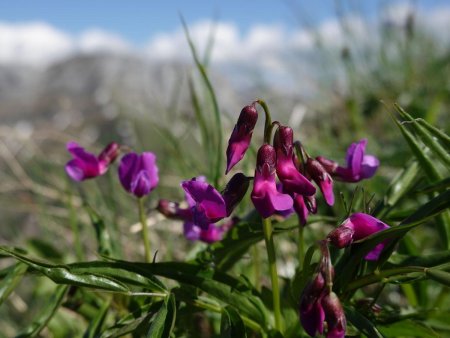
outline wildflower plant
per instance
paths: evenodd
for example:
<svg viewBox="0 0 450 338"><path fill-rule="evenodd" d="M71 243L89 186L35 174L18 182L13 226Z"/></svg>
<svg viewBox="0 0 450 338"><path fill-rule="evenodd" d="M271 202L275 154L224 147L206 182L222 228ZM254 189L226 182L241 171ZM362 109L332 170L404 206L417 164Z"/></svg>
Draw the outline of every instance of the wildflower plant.
<svg viewBox="0 0 450 338"><path fill-rule="evenodd" d="M45 304L31 321L17 334L21 337L33 337L48 332L54 336L117 337L291 337L320 336L333 337L356 336L378 337L421 336L425 337L446 336L450 331L446 322L449 313L450 259L450 232L448 176L450 137L424 120L415 119L399 107L392 119L411 150L410 159L385 186L382 194L373 196L358 185L379 174L384 164L371 154L371 144L365 139L355 142L347 149L346 166L313 152L301 133L280 121L273 121L268 105L259 98L243 108L233 130L222 129L219 107L205 68L191 43L195 60L214 107L214 125L203 130L208 170L184 177L173 184L181 196L179 200L161 195L158 190L166 178L150 146L141 154L129 149L125 154L114 142L97 157L72 142L67 148L72 157L66 165L66 172L78 189L80 213L88 214L98 236L86 239L98 244L98 252L88 257L82 252L75 261L68 258L41 257L27 247L0 245L0 255L9 264L0 271L0 305L11 298L26 276L51 280L51 297L42 300ZM119 231L110 226L95 204L87 204L87 177L99 185L106 184L105 171L119 173L111 175L124 195L137 201L138 208L129 210L128 228L140 223L144 243L135 241L128 232L122 235L122 245L135 252L135 259L114 250L102 250L109 245L113 247ZM154 239L156 228L170 226L177 229L165 238L174 250L163 255L157 253L166 243ZM432 246L425 246L415 239L418 230L429 231L434 241ZM73 325L60 324L67 313L77 319ZM289 261L294 263L294 269L280 276ZM222 134L230 135L227 150L223 145ZM257 129L256 119L264 119L264 128ZM256 148L256 159L251 158L251 147ZM245 170L244 162L251 163L251 170ZM112 211L120 207L117 203L111 203ZM349 198L344 192L346 188L353 192ZM149 226L149 216L156 222ZM198 118L202 129L204 119ZM208 135L215 135L209 143Z"/></svg>

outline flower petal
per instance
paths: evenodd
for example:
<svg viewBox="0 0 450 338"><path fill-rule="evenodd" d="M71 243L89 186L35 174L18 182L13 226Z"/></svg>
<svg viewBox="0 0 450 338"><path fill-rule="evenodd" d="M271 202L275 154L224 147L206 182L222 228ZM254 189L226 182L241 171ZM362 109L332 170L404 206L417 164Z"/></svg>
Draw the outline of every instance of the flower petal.
<svg viewBox="0 0 450 338"><path fill-rule="evenodd" d="M135 153L127 153L121 160L118 171L120 181L123 187L129 192L131 192L131 186L134 176L137 174L139 162L139 155Z"/></svg>
<svg viewBox="0 0 450 338"><path fill-rule="evenodd" d="M130 192L134 194L135 196L140 197L146 195L150 192L152 188L151 184L151 180L148 172L144 170L140 170L133 178L130 188Z"/></svg>

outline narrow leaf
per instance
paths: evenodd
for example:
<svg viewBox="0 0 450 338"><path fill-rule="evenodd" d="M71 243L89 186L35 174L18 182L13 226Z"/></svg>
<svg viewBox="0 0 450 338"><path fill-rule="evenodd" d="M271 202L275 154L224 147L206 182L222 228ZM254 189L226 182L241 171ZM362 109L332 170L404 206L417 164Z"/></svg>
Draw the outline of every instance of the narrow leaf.
<svg viewBox="0 0 450 338"><path fill-rule="evenodd" d="M225 338L230 338L239 337L246 338L247 336L244 323L238 312L232 306L228 306L223 308L222 312L220 333L220 337Z"/></svg>
<svg viewBox="0 0 450 338"><path fill-rule="evenodd" d="M21 281L28 268L26 264L20 262L15 264L5 277L0 283L0 305L6 300L11 293Z"/></svg>

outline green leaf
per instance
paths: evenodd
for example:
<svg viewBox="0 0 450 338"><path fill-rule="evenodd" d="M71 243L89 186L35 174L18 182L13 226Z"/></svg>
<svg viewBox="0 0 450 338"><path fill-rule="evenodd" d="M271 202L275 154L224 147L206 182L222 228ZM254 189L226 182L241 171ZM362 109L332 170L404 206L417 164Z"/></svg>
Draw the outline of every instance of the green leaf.
<svg viewBox="0 0 450 338"><path fill-rule="evenodd" d="M176 317L176 310L175 299L172 293L170 296L166 298L157 314L154 319L147 334L147 338L160 338L169 337L172 330L174 326Z"/></svg>
<svg viewBox="0 0 450 338"><path fill-rule="evenodd" d="M102 306L98 311L97 315L90 322L89 326L87 330L83 336L83 338L92 338L97 337L101 334L102 328L103 325L108 312L110 308L110 301L105 301Z"/></svg>
<svg viewBox="0 0 450 338"><path fill-rule="evenodd" d="M430 338L434 338L441 337L429 327L423 323L411 320L405 320L399 322L393 323L387 326L378 326L379 330L387 337L413 337Z"/></svg>
<svg viewBox="0 0 450 338"><path fill-rule="evenodd" d="M189 31L187 26L182 16L181 19L186 38L188 42L192 55L198 70L200 72L201 76L210 96L213 106L214 117L215 119L214 134L218 136L216 136L216 152L215 150L216 157L214 181L214 185L217 189L219 184L219 179L221 175L225 168L222 166L223 160L223 148L222 150L223 136L221 118L219 107L215 93L212 85L209 79L206 69L201 62L199 58L195 47L190 37Z"/></svg>
<svg viewBox="0 0 450 338"><path fill-rule="evenodd" d="M11 293L21 281L28 268L26 264L19 262L10 268L8 273L0 283L0 305L6 300Z"/></svg>
<svg viewBox="0 0 450 338"><path fill-rule="evenodd" d="M103 220L97 212L90 206L85 202L85 209L89 216L96 233L96 235L98 246L97 250L100 255L111 256L112 252L112 247L110 234L106 228Z"/></svg>
<svg viewBox="0 0 450 338"><path fill-rule="evenodd" d="M412 122L412 126L414 130L421 140L436 156L441 162L449 168L450 166L450 156L448 152L443 148L439 142L435 140L431 134L410 115L399 106L395 105L398 112L406 119L411 122Z"/></svg>
<svg viewBox="0 0 450 338"><path fill-rule="evenodd" d="M428 123L424 120L419 118L418 120L417 118L418 123L425 128L435 137L441 141L446 147L450 147L450 136Z"/></svg>
<svg viewBox="0 0 450 338"><path fill-rule="evenodd" d="M247 336L244 323L238 312L231 306L228 306L222 309L221 325L220 332L220 337L225 338L230 338L239 337L246 338Z"/></svg>
<svg viewBox="0 0 450 338"><path fill-rule="evenodd" d="M50 298L49 301L43 309L39 313L41 314L32 322L33 323L15 337L17 338L23 338L34 337L38 336L42 329L45 328L60 306L64 298L66 292L69 286L58 286L55 291Z"/></svg>
<svg viewBox="0 0 450 338"><path fill-rule="evenodd" d="M361 332L368 337L374 337L382 338L384 337L373 323L359 312L350 307L345 306L345 310L346 318Z"/></svg>

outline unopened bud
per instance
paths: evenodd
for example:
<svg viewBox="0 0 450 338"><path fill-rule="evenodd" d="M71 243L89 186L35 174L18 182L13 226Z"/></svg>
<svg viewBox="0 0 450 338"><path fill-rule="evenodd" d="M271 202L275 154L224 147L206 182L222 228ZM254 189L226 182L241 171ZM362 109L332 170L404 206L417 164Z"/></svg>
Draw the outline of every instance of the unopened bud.
<svg viewBox="0 0 450 338"><path fill-rule="evenodd" d="M285 156L289 156L292 154L293 142L293 132L292 128L285 126L280 126L275 134L274 141L274 146L277 151L282 151Z"/></svg>
<svg viewBox="0 0 450 338"><path fill-rule="evenodd" d="M327 236L330 242L335 246L339 248L343 248L349 246L353 241L354 230L348 227L344 226L339 226L331 232L330 232L328 236Z"/></svg>
<svg viewBox="0 0 450 338"><path fill-rule="evenodd" d="M115 142L110 142L99 155L98 157L100 161L103 161L108 164L112 163L116 159L120 152L120 146L119 144Z"/></svg>
<svg viewBox="0 0 450 338"><path fill-rule="evenodd" d="M333 181L330 175L325 169L320 162L312 158L308 158L306 165L306 170L308 174L319 187L326 201L330 206L334 204Z"/></svg>
<svg viewBox="0 0 450 338"><path fill-rule="evenodd" d="M346 329L346 319L344 311L340 301L338 297L334 292L330 292L330 293L324 296L321 301L321 304L325 314L325 320L327 323L327 338L344 338Z"/></svg>
<svg viewBox="0 0 450 338"><path fill-rule="evenodd" d="M338 166L338 163L321 156L317 156L316 159L323 167L327 172L331 174L335 172Z"/></svg>
<svg viewBox="0 0 450 338"><path fill-rule="evenodd" d="M165 199L158 200L158 204L156 209L162 214L168 218L177 218L178 214L179 204Z"/></svg>
<svg viewBox="0 0 450 338"><path fill-rule="evenodd" d="M271 145L267 144L263 144L259 149L257 155L257 169L259 172L263 172L263 168L265 168L269 170L269 174L273 174L276 168L276 154L274 149Z"/></svg>
<svg viewBox="0 0 450 338"><path fill-rule="evenodd" d="M223 198L225 202L227 211L227 216L229 216L245 195L248 189L250 181L248 177L241 173L236 173L230 180L222 193Z"/></svg>

